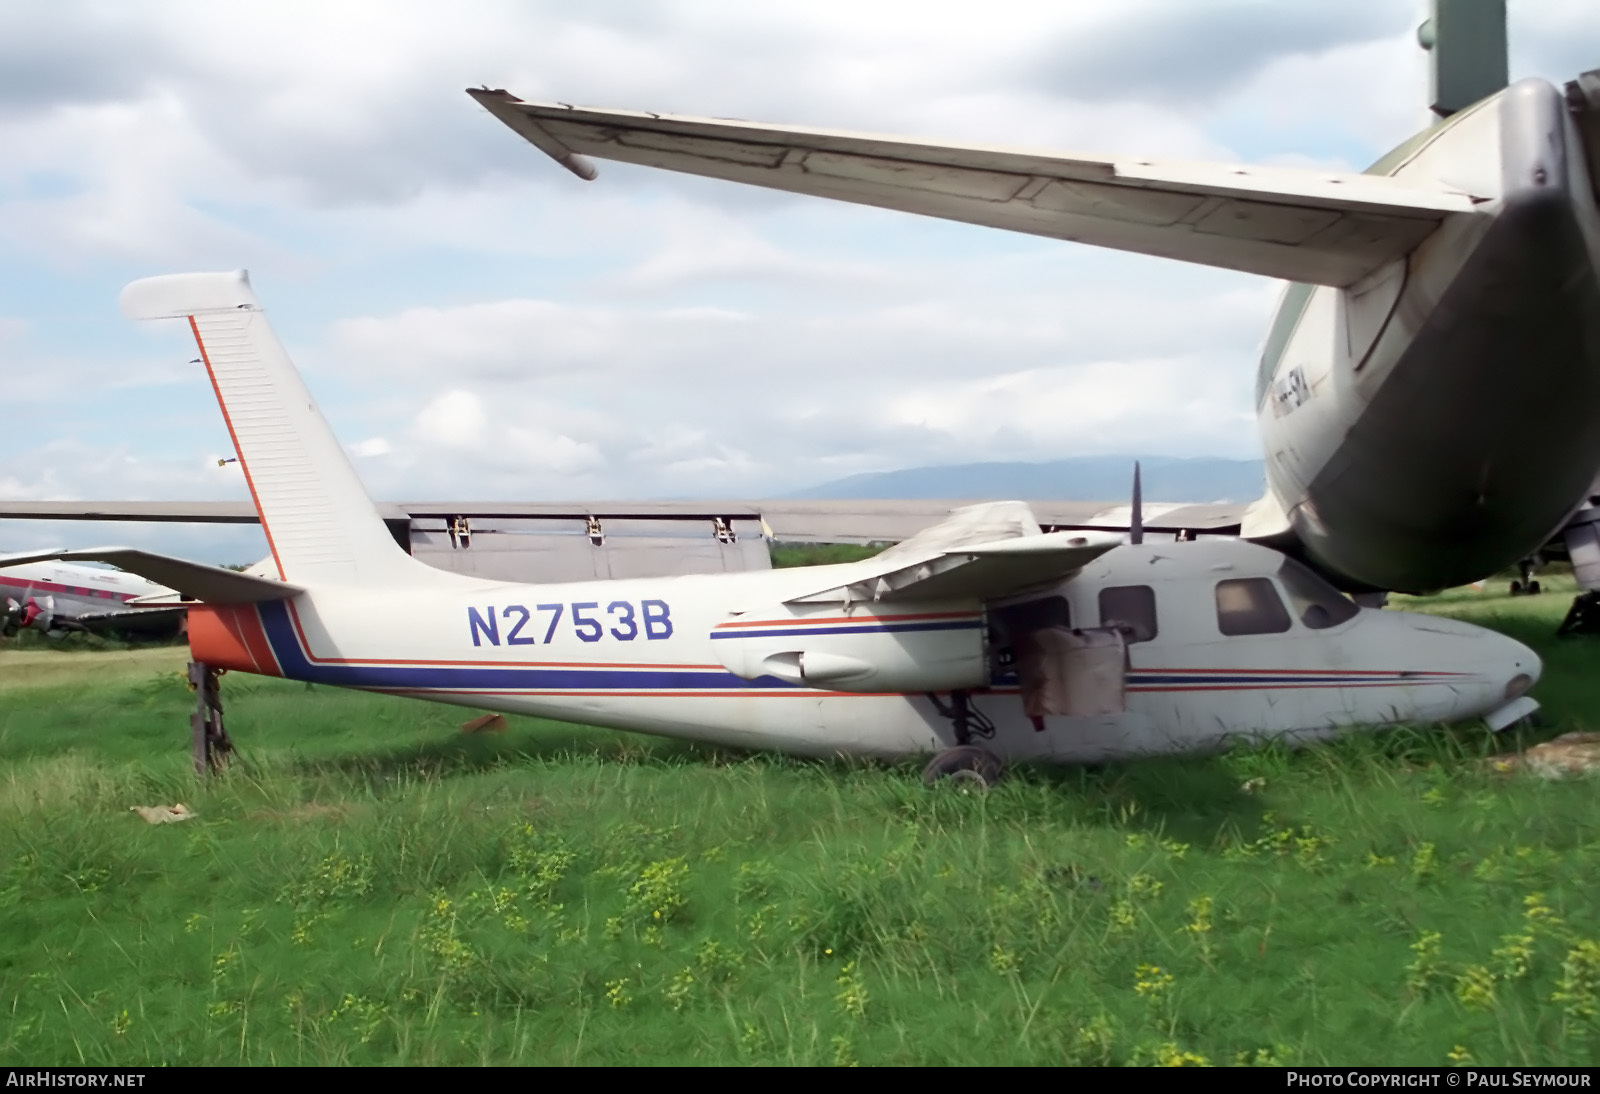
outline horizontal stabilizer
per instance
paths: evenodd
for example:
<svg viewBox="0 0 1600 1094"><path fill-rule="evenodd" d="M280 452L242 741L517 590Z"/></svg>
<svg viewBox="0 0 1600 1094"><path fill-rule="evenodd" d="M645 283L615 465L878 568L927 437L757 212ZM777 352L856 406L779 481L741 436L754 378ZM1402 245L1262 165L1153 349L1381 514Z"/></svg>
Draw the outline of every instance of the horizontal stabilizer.
<svg viewBox="0 0 1600 1094"><path fill-rule="evenodd" d="M288 599L303 591L301 587L277 580L251 576L234 571L126 547L105 547L76 550L50 550L0 556L0 567L45 561L104 562L145 578L195 600L217 604L256 603Z"/></svg>
<svg viewBox="0 0 1600 1094"><path fill-rule="evenodd" d="M503 123L586 179L595 174L583 156L625 162L1315 284L1346 286L1411 251L1450 214L1471 211L1479 198L1447 186L1381 176L1277 167L1233 166L1085 155L916 140L898 137L522 101L504 91L477 90L468 93Z"/></svg>

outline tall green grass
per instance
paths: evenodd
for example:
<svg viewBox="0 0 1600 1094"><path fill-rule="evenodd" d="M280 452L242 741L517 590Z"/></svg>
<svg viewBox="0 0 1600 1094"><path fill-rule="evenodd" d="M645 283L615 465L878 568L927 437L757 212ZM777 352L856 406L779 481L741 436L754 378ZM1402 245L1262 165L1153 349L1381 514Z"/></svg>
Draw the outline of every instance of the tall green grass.
<svg viewBox="0 0 1600 1094"><path fill-rule="evenodd" d="M1093 768L1023 768L987 796L924 790L917 767L797 761L514 718L507 734L462 735L458 709L231 675L223 690L238 759L226 776L199 784L187 766L188 690L172 664L102 675L89 654L79 675L20 684L0 661L0 898L0 1060L23 1064L357 1063L1254 1064L1594 1064L1600 1029L1600 809L1591 783L1545 783L1499 772L1486 758L1564 728L1594 728L1596 641L1551 639L1567 599L1557 593L1531 599L1446 597L1423 606L1491 621L1539 648L1549 667L1535 693L1553 714L1550 728L1515 739L1424 727L1356 736L1298 753L1275 747ZM128 807L180 801L199 814L185 823L147 826Z"/></svg>

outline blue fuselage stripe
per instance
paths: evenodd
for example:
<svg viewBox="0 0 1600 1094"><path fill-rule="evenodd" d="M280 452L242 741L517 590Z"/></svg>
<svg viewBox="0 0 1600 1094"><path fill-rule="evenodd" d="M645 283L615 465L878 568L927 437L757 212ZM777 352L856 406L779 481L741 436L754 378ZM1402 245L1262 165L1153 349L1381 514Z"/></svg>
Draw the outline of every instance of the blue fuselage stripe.
<svg viewBox="0 0 1600 1094"><path fill-rule="evenodd" d="M573 667L450 665L317 664L308 658L282 601L258 605L267 638L286 678L343 687L396 690L528 691L685 691L798 690L802 686L767 675L747 681L725 670L699 668L670 669L617 666ZM1167 685L1212 686L1225 685L1266 687L1437 683L1459 678L1451 674L1420 673L1409 675L1379 672L1332 675L1243 670L1227 671L1165 670L1128 673L1126 683L1132 688ZM749 634L713 633L712 638L766 637L776 633L806 637L832 633L881 632L889 627L861 627L846 632L809 629ZM956 629L982 625L974 623L905 624L904 629ZM991 687L1016 686L1019 682L1014 671L997 674Z"/></svg>
<svg viewBox="0 0 1600 1094"><path fill-rule="evenodd" d="M798 686L771 676L746 681L726 671L639 669L612 667L589 669L545 667L506 667L423 665L329 665L312 663L304 654L282 602L259 605L269 642L287 678L350 688L494 690L629 690L691 690L792 689Z"/></svg>

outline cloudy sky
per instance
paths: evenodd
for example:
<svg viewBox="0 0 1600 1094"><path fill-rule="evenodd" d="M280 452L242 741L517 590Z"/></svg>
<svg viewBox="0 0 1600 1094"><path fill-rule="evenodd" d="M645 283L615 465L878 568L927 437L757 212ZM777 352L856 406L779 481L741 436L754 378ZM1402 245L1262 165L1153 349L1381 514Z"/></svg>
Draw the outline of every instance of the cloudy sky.
<svg viewBox="0 0 1600 1094"><path fill-rule="evenodd" d="M1091 152L1361 169L1426 122L1426 58L1414 41L1424 0L1146 0L1137 3L657 2L88 3L0 4L0 362L7 426L0 434L0 499L197 499L245 497L224 429L184 329L122 320L116 298L126 281L151 274L246 267L274 325L375 496L391 499L769 497L856 472L982 460L1046 460L1082 454L1259 456L1250 403L1254 357L1279 285L1258 278L608 163L587 184L557 167L479 108L462 89L486 84L532 99ZM1600 63L1592 0L1510 0L1511 74L1561 82ZM223 563L265 553L256 531L0 522L0 549L131 541Z"/></svg>

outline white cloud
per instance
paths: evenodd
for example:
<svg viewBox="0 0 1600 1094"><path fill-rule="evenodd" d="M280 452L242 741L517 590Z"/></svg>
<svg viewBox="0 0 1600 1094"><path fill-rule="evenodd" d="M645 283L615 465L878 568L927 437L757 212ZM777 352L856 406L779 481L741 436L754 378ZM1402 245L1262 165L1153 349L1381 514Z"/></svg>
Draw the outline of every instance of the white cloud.
<svg viewBox="0 0 1600 1094"><path fill-rule="evenodd" d="M366 458L389 455L393 448L385 437L373 437L350 446L351 453L361 458Z"/></svg>
<svg viewBox="0 0 1600 1094"><path fill-rule="evenodd" d="M7 475L0 475L0 497L15 500L56 500L46 497L47 487L37 482L25 482L18 477Z"/></svg>
<svg viewBox="0 0 1600 1094"><path fill-rule="evenodd" d="M1232 393L1209 382L1205 360L1175 359L1095 362L1083 365L1036 369L969 381L926 385L888 403L883 410L890 423L927 430L970 448L991 446L996 439L1029 452L1048 451L1064 433L1083 451L1107 451L1160 444L1168 451L1185 454L1232 447L1232 437L1251 428L1253 416L1230 405Z"/></svg>
<svg viewBox="0 0 1600 1094"><path fill-rule="evenodd" d="M431 443L442 447L475 450L487 439L488 419L481 400L477 396L465 391L455 390L443 393L432 400L419 411L416 418L416 432Z"/></svg>
<svg viewBox="0 0 1600 1094"><path fill-rule="evenodd" d="M410 432L408 449L401 457L402 466L437 465L439 456L451 457L450 466L475 472L473 479L482 483L481 476L530 478L544 474L578 476L603 466L606 460L595 444L575 439L539 423L536 410L522 403L496 402L493 414L480 396L467 390L453 389L436 395L417 412Z"/></svg>

